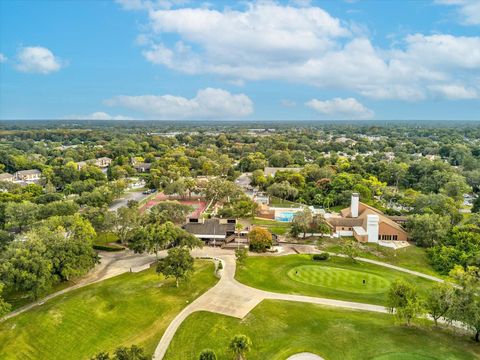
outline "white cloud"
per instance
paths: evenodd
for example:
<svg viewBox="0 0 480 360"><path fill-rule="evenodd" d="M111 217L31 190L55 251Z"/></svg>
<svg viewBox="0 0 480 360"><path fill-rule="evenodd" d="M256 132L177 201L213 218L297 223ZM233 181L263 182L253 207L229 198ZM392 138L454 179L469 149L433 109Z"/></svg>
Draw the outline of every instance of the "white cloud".
<svg viewBox="0 0 480 360"><path fill-rule="evenodd" d="M3 63L7 61L8 60L6 56L4 54L0 53L0 63Z"/></svg>
<svg viewBox="0 0 480 360"><path fill-rule="evenodd" d="M436 2L440 4L447 5L452 5L457 7L458 14L461 18L461 22L466 25L480 25L480 0L437 0Z"/></svg>
<svg viewBox="0 0 480 360"><path fill-rule="evenodd" d="M414 34L407 36L390 48L381 48L374 46L368 36L368 31L358 31L359 25L349 25L318 7L305 3L306 7L284 5L271 1L260 1L247 4L244 10L198 8L152 9L148 10L150 31L144 43L143 55L150 62L187 74L214 74L230 82L235 81L281 80L312 85L321 88L351 91L366 97L377 99L395 99L414 101L443 95L437 88L453 84L480 91L480 84L476 79L480 78L480 36L456 36L445 34L428 35ZM175 34L180 39L174 44L167 44L162 41L167 33Z"/></svg>
<svg viewBox="0 0 480 360"><path fill-rule="evenodd" d="M105 112L95 112L90 114L84 115L70 115L65 117L65 119L76 120L133 120L135 119L130 117L119 115L111 115Z"/></svg>
<svg viewBox="0 0 480 360"><path fill-rule="evenodd" d="M117 106L140 112L150 119L166 119L170 120L183 119L231 119L244 117L250 115L253 111L253 103L250 98L243 94L232 94L226 90L210 88L206 88L198 91L195 97L190 99L183 97L171 95L163 95L117 96L111 99L106 100L104 103L110 106Z"/></svg>
<svg viewBox="0 0 480 360"><path fill-rule="evenodd" d="M430 89L434 92L436 92L443 97L453 100L463 100L476 99L480 98L479 91L471 87L467 88L461 85L457 85L451 84L453 85L443 85L431 86Z"/></svg>
<svg viewBox="0 0 480 360"><path fill-rule="evenodd" d="M46 74L60 70L63 64L61 60L54 56L54 54L48 49L44 47L34 46L36 47L24 47L19 50L17 57L18 62L16 67L19 71L33 73L37 73Z"/></svg>
<svg viewBox="0 0 480 360"><path fill-rule="evenodd" d="M365 120L374 118L374 112L360 103L355 98L334 98L334 99L322 101L317 99L313 99L305 103L305 105L313 109L319 113L333 119L343 119L347 120L352 119Z"/></svg>

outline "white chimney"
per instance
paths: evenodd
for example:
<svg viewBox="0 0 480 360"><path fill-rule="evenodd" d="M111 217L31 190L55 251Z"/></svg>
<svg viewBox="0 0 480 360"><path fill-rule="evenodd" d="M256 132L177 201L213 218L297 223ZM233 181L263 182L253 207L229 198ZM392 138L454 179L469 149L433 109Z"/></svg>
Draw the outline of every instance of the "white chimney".
<svg viewBox="0 0 480 360"><path fill-rule="evenodd" d="M377 215L367 215L367 226L368 242L371 243L378 243L379 229L379 216Z"/></svg>
<svg viewBox="0 0 480 360"><path fill-rule="evenodd" d="M352 193L351 198L351 216L352 218L356 218L358 217L359 205L359 194L357 193Z"/></svg>

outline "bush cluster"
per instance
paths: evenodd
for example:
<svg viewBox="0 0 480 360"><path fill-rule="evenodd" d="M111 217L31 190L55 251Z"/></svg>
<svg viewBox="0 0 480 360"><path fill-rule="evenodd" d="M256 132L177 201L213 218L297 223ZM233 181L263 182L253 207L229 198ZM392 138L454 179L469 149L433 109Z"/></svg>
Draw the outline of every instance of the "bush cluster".
<svg viewBox="0 0 480 360"><path fill-rule="evenodd" d="M330 256L329 253L325 252L318 254L314 254L312 258L315 261L321 261L328 260Z"/></svg>

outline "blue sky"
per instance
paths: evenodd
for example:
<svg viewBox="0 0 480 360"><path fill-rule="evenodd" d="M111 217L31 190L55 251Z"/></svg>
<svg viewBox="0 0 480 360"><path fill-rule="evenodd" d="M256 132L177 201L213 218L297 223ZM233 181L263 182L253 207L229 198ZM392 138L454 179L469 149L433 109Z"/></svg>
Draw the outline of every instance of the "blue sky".
<svg viewBox="0 0 480 360"><path fill-rule="evenodd" d="M257 120L376 119L480 120L480 0L419 0L241 1L135 0L104 1L100 0L81 1L1 0L0 5L0 119L234 119Z"/></svg>

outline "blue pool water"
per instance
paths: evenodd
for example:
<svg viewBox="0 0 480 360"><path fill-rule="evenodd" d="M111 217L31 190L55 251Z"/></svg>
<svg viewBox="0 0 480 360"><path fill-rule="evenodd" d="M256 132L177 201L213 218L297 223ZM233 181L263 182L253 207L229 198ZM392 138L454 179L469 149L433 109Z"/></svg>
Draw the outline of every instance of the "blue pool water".
<svg viewBox="0 0 480 360"><path fill-rule="evenodd" d="M275 216L275 220L281 222L291 222L293 219L295 212L291 211L284 211L277 213Z"/></svg>

